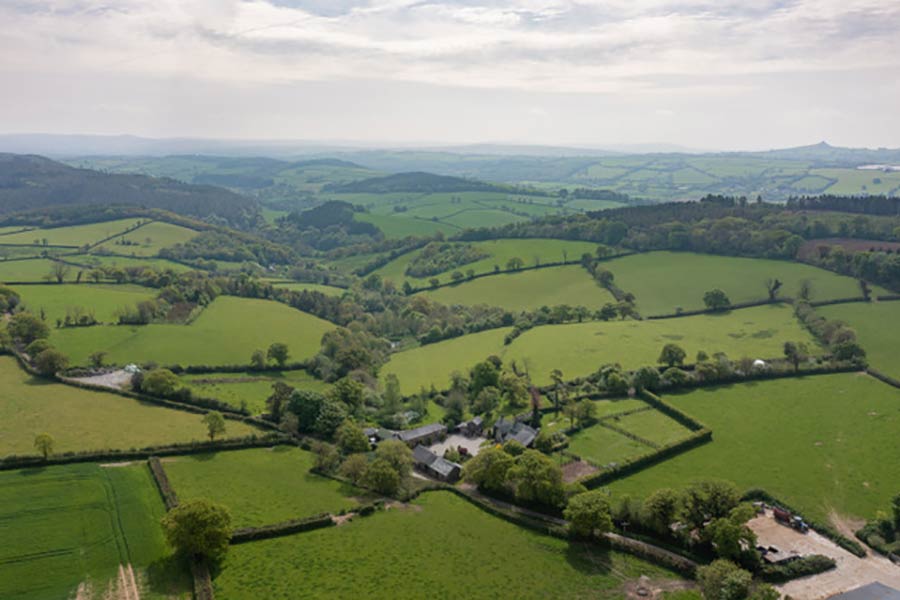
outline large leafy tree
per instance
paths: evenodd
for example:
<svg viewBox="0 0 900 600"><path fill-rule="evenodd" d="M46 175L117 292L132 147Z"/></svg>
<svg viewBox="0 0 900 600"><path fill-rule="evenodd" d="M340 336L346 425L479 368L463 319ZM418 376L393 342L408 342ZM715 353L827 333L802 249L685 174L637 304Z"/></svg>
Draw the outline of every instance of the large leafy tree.
<svg viewBox="0 0 900 600"><path fill-rule="evenodd" d="M561 469L552 459L536 450L528 450L516 459L515 463L508 473L508 478L512 483L517 499L526 502L535 502L551 506L560 506L564 500L565 495Z"/></svg>
<svg viewBox="0 0 900 600"><path fill-rule="evenodd" d="M468 481L487 491L498 492L506 491L507 485L507 474L514 464L513 456L494 446L483 450L464 465L464 478Z"/></svg>
<svg viewBox="0 0 900 600"><path fill-rule="evenodd" d="M612 530L612 521L610 513L610 506L605 493L600 491L589 491L574 496L570 499L563 515L569 522L570 531L578 537L589 537L597 533L602 534Z"/></svg>
<svg viewBox="0 0 900 600"><path fill-rule="evenodd" d="M162 520L162 525L166 539L171 546L185 555L217 561L222 559L227 552L231 536L231 516L227 508L204 499L195 499L184 503L170 511Z"/></svg>

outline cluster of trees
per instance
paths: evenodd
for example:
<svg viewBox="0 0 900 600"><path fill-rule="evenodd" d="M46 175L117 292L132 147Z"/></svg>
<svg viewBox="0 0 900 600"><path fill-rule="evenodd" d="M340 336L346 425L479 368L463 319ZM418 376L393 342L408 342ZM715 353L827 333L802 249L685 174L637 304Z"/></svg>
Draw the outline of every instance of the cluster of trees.
<svg viewBox="0 0 900 600"><path fill-rule="evenodd" d="M479 489L488 493L512 498L524 504L540 505L557 509L564 507L568 495L585 491L582 485L566 486L563 482L561 469L554 460L537 450L527 450L516 442L508 442L501 448L493 447L484 449L466 463L463 474L466 480L478 486Z"/></svg>
<svg viewBox="0 0 900 600"><path fill-rule="evenodd" d="M327 381L334 381L344 377L355 371L363 372L375 377L382 365L388 360L390 345L385 339L376 337L356 322L352 322L349 328L342 327L326 332L323 336L320 351L313 359L311 368L319 377Z"/></svg>
<svg viewBox="0 0 900 600"><path fill-rule="evenodd" d="M346 422L339 428L337 438L337 447L319 442L313 448L316 455L316 469L323 472L337 472L352 482L389 496L395 496L403 490L408 489L413 465L412 451L403 442L396 440L382 441L371 456L368 440L360 429L351 422Z"/></svg>
<svg viewBox="0 0 900 600"><path fill-rule="evenodd" d="M25 311L15 313L8 321L5 336L0 336L0 346L15 344L30 357L32 364L39 373L46 376L52 376L68 367L68 359L64 354L52 347L48 340L50 333L49 327L40 317Z"/></svg>
<svg viewBox="0 0 900 600"><path fill-rule="evenodd" d="M250 365L254 369L260 370L265 369L268 364L273 363L280 367L284 367L290 357L289 349L286 344L280 342L276 342L271 344L265 352L260 349L254 351L251 355Z"/></svg>
<svg viewBox="0 0 900 600"><path fill-rule="evenodd" d="M284 244L276 243L254 236L237 234L237 232L213 231L204 231L190 240L160 250L159 257L182 261L191 261L199 259L210 259L234 262L252 261L263 265L290 264L299 258L295 251Z"/></svg>
<svg viewBox="0 0 900 600"><path fill-rule="evenodd" d="M442 273L451 269L475 262L489 256L487 252L481 250L470 244L466 244L443 242L431 242L426 245L410 262L405 271L406 276L421 278Z"/></svg>
<svg viewBox="0 0 900 600"><path fill-rule="evenodd" d="M872 250L864 252L849 252L839 245L822 245L809 259L820 266L853 277L874 282L895 291L900 291L900 254L886 250Z"/></svg>
<svg viewBox="0 0 900 600"><path fill-rule="evenodd" d="M505 367L499 357L493 355L473 366L467 375L456 371L451 374L450 386L446 394L435 395L435 402L443 406L446 412L445 421L450 427L463 421L468 412L478 415L492 415L503 405L515 409L524 409L534 402L531 383L527 373L520 372L514 362Z"/></svg>
<svg viewBox="0 0 900 600"><path fill-rule="evenodd" d="M828 320L817 313L813 307L806 301L800 301L795 304L795 314L818 340L829 349L833 358L840 361L854 361L861 364L865 362L866 352L857 341L857 333L845 323L837 320ZM795 366L800 363L787 354L789 349L786 343L785 354ZM798 346L801 355L804 354L803 348Z"/></svg>
<svg viewBox="0 0 900 600"><path fill-rule="evenodd" d="M275 225L261 231L268 239L290 248L303 255L311 255L351 245L370 243L382 240L385 236L378 228L370 223L355 220L355 213L361 209L349 203L341 201L328 201L321 205L302 212L293 212L279 220Z"/></svg>
<svg viewBox="0 0 900 600"><path fill-rule="evenodd" d="M890 509L877 511L874 519L870 520L857 532L857 536L874 548L885 554L892 552L900 555L900 492L892 498Z"/></svg>

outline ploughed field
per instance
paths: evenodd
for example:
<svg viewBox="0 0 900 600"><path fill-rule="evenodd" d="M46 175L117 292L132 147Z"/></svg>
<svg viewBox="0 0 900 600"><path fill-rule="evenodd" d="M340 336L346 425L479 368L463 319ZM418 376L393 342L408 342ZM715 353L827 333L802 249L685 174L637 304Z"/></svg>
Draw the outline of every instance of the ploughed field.
<svg viewBox="0 0 900 600"><path fill-rule="evenodd" d="M52 598L77 598L81 600L99 600L107 598L132 598L157 599L190 599L191 582L186 568L174 559L165 543L159 521L166 511L146 463L140 462L130 466L105 467L92 463L0 472L0 583L0 597L21 600L44 600Z"/></svg>
<svg viewBox="0 0 900 600"><path fill-rule="evenodd" d="M327 513L336 514L341 511L355 507L365 492L347 484L310 473L314 460L313 453L289 446L272 447L173 457L165 461L164 468L180 502L202 497L222 504L230 509L234 527L262 526Z"/></svg>
<svg viewBox="0 0 900 600"><path fill-rule="evenodd" d="M644 316L673 313L678 309L695 310L704 308L703 297L705 292L717 288L722 289L733 303L763 300L767 298L766 280L773 277L783 282L779 295L783 297L797 297L801 282L808 281L812 288L811 300L827 300L852 297L861 297L862 293L856 280L805 264L767 259L731 257L683 252L649 252L610 260L600 265L614 273L616 286L635 295L638 311ZM885 293L879 287L875 293Z"/></svg>
<svg viewBox="0 0 900 600"><path fill-rule="evenodd" d="M419 347L394 354L382 370L382 375L396 373L405 394L416 393L422 387L447 388L452 371L467 372L475 364L494 354L507 363L514 361L522 368L527 368L536 385L550 384L550 372L559 367L567 379L590 374L606 364L620 363L626 370L656 364L662 347L668 343L676 343L686 350L689 363L701 349L711 356L717 352L723 352L733 359L745 357L769 359L782 356L784 341L805 341L814 352L817 345L794 317L791 307L784 305L767 305L722 313L661 320L592 322L541 326L524 332L509 345L502 344L509 328L486 331Z"/></svg>
<svg viewBox="0 0 900 600"><path fill-rule="evenodd" d="M474 598L526 598L619 596L623 581L645 575L657 577L670 576L666 571L632 557L597 547L564 541L527 530L490 515L447 492L426 492L407 507L393 508L366 518L356 517L350 523L291 536L233 546L214 582L217 597L229 600L358 597L385 597L411 599L440 596Z"/></svg>
<svg viewBox="0 0 900 600"><path fill-rule="evenodd" d="M221 296L217 298L189 325L155 324L140 326L102 326L53 330L50 342L69 357L72 364L84 365L92 352L107 351L106 361L116 364L156 362L161 365L226 365L249 364L251 353L257 349L266 350L274 341L288 344L291 360L301 360L311 357L318 351L322 335L334 327L331 323L277 302L264 300Z"/></svg>
<svg viewBox="0 0 900 600"><path fill-rule="evenodd" d="M585 269L577 265L567 265L484 277L431 291L421 292L425 297L440 303L450 305L471 305L484 304L501 307L513 311L535 310L543 306L565 305L589 307L593 312L606 303L614 303L615 299L608 291L597 284Z"/></svg>
<svg viewBox="0 0 900 600"><path fill-rule="evenodd" d="M201 415L167 408L110 393L91 391L32 377L18 366L14 358L0 356L0 456L34 454L34 437L41 433L49 433L55 440L54 453L114 449L123 449L206 440L206 428L201 421ZM226 437L244 437L258 431L240 422L228 420Z"/></svg>
<svg viewBox="0 0 900 600"><path fill-rule="evenodd" d="M867 518L889 505L890 498L896 494L897 462L889 458L900 455L900 391L865 375L854 373L816 376L706 388L685 393L668 395L664 398L713 430L713 441L611 484L615 496L627 493L642 496L662 487L680 488L690 481L713 477L734 481L742 488L763 488L808 515L824 520L832 510L844 515Z"/></svg>

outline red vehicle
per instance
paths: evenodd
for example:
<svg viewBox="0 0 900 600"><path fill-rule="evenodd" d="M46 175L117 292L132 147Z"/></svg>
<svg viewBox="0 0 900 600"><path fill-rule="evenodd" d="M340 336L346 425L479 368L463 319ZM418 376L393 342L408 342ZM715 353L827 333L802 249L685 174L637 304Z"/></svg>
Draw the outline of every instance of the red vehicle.
<svg viewBox="0 0 900 600"><path fill-rule="evenodd" d="M792 516L791 512L784 509L777 507L773 507L773 514L776 520L785 524L789 524L791 520Z"/></svg>
<svg viewBox="0 0 900 600"><path fill-rule="evenodd" d="M793 515L790 511L777 507L773 507L773 515L776 520L802 533L808 532L809 528L808 524L798 515Z"/></svg>

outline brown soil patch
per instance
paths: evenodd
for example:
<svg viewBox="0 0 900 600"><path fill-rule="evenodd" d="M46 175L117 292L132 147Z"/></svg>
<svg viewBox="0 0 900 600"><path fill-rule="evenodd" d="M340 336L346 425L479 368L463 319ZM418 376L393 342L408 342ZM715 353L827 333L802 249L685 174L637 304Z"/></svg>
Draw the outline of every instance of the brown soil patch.
<svg viewBox="0 0 900 600"><path fill-rule="evenodd" d="M627 598L634 599L651 598L649 599L661 598L664 593L679 590L696 589L696 584L686 581L681 580L659 579L652 579L646 576L643 576L638 579L624 583L621 589Z"/></svg>
<svg viewBox="0 0 900 600"><path fill-rule="evenodd" d="M563 479L565 483L571 483L583 477L590 475L599 471L598 468L584 461L573 461L562 466Z"/></svg>
<svg viewBox="0 0 900 600"><path fill-rule="evenodd" d="M421 506L397 501L385 502L384 506L385 510L396 510L416 512L420 512L423 510Z"/></svg>
<svg viewBox="0 0 900 600"><path fill-rule="evenodd" d="M829 522L842 534L850 539L856 540L855 532L866 524L864 519L846 517L842 516L833 509L829 511L828 518ZM868 488L868 483L863 484Z"/></svg>
<svg viewBox="0 0 900 600"><path fill-rule="evenodd" d="M357 513L347 513L343 515L332 515L331 518L336 526L341 526L350 522Z"/></svg>
<svg viewBox="0 0 900 600"><path fill-rule="evenodd" d="M109 468L126 467L134 465L138 461L123 461L121 462L105 463L101 463L99 466L102 468Z"/></svg>

